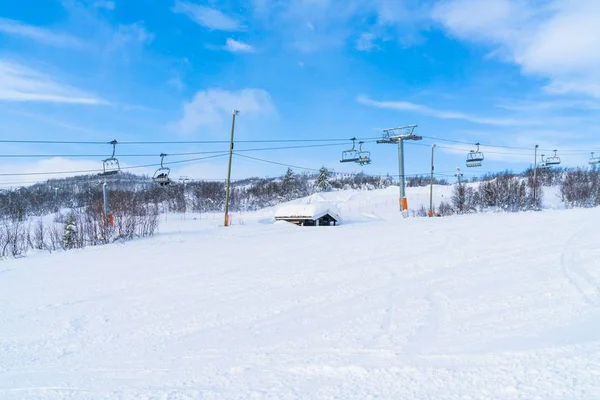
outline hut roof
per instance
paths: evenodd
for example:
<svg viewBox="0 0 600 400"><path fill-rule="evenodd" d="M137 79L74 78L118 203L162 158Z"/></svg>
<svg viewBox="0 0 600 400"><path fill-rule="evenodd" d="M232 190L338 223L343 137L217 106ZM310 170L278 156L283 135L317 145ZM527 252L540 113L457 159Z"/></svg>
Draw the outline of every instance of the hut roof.
<svg viewBox="0 0 600 400"><path fill-rule="evenodd" d="M326 202L314 202L316 203L302 204L286 204L278 207L275 213L275 219L305 219L316 220L328 214L337 221L342 220L339 216L339 211L334 204Z"/></svg>

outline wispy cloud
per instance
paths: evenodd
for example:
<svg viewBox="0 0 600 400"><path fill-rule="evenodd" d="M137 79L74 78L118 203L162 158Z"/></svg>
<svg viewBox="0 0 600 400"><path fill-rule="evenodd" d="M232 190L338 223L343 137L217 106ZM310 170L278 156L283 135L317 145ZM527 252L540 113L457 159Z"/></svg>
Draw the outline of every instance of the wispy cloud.
<svg viewBox="0 0 600 400"><path fill-rule="evenodd" d="M108 105L111 104L104 100L89 94L83 91L60 82L43 73L17 63L0 59L0 101L27 102L41 102L64 103L94 105Z"/></svg>
<svg viewBox="0 0 600 400"><path fill-rule="evenodd" d="M237 41L231 38L228 38L224 47L226 51L237 53L251 53L255 52L255 51L254 47L246 43L239 41Z"/></svg>
<svg viewBox="0 0 600 400"><path fill-rule="evenodd" d="M535 101L531 100L527 101L523 100L511 100L500 103L497 107L509 110L528 112L555 111L562 111L566 110L575 111L596 111L600 110L600 102L587 100L539 100Z"/></svg>
<svg viewBox="0 0 600 400"><path fill-rule="evenodd" d="M286 43L303 52L312 52L328 50L346 45L350 41L360 51L367 51L375 48L373 38L380 38L387 42L395 38L402 46L409 46L423 41L419 33L430 24L430 1L414 0L306 0L283 1L252 0L255 13L259 21L276 34L285 36ZM361 33L356 31L358 25L364 34L356 38Z"/></svg>
<svg viewBox="0 0 600 400"><path fill-rule="evenodd" d="M114 10L116 6L115 2L113 1L103 0L105 1L97 1L94 3L94 7L96 8L100 8L110 10Z"/></svg>
<svg viewBox="0 0 600 400"><path fill-rule="evenodd" d="M182 91L185 87L185 86L181 78L178 74L176 74L169 79L168 78L167 83L179 91Z"/></svg>
<svg viewBox="0 0 600 400"><path fill-rule="evenodd" d="M440 119L462 120L478 124L501 126L517 126L527 124L534 124L535 122L523 120L517 120L509 118L494 118L480 117L460 112L446 110L442 110L433 108L419 104L403 101L375 101L366 96L358 96L357 102L364 105L372 107L402 111L410 111Z"/></svg>
<svg viewBox="0 0 600 400"><path fill-rule="evenodd" d="M191 19L195 22L207 28L215 30L226 31L236 31L241 30L240 24L237 20L226 15L219 10L185 1L177 0L173 8L173 12L187 15Z"/></svg>
<svg viewBox="0 0 600 400"><path fill-rule="evenodd" d="M182 118L176 123L176 127L180 132L188 134L194 132L200 128L213 128L222 126L226 119L229 118L233 109L238 109L245 115L270 115L275 112L275 108L270 97L269 93L261 89L253 89L250 88L239 91L229 91L218 89L212 89L197 92L189 103L184 104Z"/></svg>
<svg viewBox="0 0 600 400"><path fill-rule="evenodd" d="M138 23L134 23L127 25L120 25L114 30L111 42L107 45L109 50L115 50L133 45L135 46L149 43L154 39L154 35L147 31L145 27Z"/></svg>
<svg viewBox="0 0 600 400"><path fill-rule="evenodd" d="M0 32L13 36L17 36L32 40L49 45L60 47L82 47L83 43L75 37L62 33L58 33L48 29L25 24L19 21L4 18L0 18Z"/></svg>

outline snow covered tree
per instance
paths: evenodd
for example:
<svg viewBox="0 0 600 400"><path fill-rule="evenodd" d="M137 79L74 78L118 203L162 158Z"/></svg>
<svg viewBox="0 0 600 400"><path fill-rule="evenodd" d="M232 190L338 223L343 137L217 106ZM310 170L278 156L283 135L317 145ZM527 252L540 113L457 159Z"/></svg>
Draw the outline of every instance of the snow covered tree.
<svg viewBox="0 0 600 400"><path fill-rule="evenodd" d="M77 247L77 234L75 216L71 213L64 224L63 245L65 249L71 249Z"/></svg>
<svg viewBox="0 0 600 400"><path fill-rule="evenodd" d="M288 168L283 178L282 182L282 186L283 196L286 200L290 200L296 197L294 192L296 191L295 184L295 176L292 169Z"/></svg>
<svg viewBox="0 0 600 400"><path fill-rule="evenodd" d="M331 184L329 181L329 179L331 175L330 171L324 166L322 166L319 171L319 174L317 178L316 184L316 188L320 191L327 191L331 190Z"/></svg>
<svg viewBox="0 0 600 400"><path fill-rule="evenodd" d="M284 174L283 183L284 187L290 187L294 180L294 174L292 169L290 168L288 168L285 175Z"/></svg>

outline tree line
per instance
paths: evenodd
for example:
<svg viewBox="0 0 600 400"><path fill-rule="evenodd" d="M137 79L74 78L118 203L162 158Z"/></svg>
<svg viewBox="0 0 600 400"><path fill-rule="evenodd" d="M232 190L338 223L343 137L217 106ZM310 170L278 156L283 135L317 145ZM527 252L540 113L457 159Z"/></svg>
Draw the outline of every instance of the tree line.
<svg viewBox="0 0 600 400"><path fill-rule="evenodd" d="M224 209L225 183L221 181L195 181L163 187L154 184L150 178L127 173L123 173L108 179L110 212L115 224L108 224L103 209L102 181L96 176L82 176L52 180L12 190L0 190L0 257L15 256L32 249L52 250L77 248L152 235L157 231L159 211L167 207L172 212L218 212ZM451 200L440 204L435 211L438 216L497 210L511 212L540 209L543 201L543 186L559 186L561 199L567 207L594 207L600 205L600 171L594 169L574 169L557 168L538 171L535 185L532 168L520 173L506 171L484 175L467 183L455 184ZM336 175L323 166L318 172L297 174L289 168L281 178L251 178L235 181L232 186L230 201L230 211L252 211L323 191L351 189L370 190L388 187L395 183L391 175L375 176L363 174ZM430 185L429 176L407 177L407 187ZM427 209L412 211L414 216L427 216ZM43 217L54 213L54 220L43 219L31 220L33 216ZM434 184L448 185L447 179L435 179Z"/></svg>
<svg viewBox="0 0 600 400"><path fill-rule="evenodd" d="M296 173L289 168L282 177L270 178L249 178L232 182L230 201L230 211L251 211L271 206L297 198L308 196L318 191L348 189L369 190L386 187L392 185L392 178L361 174L334 176L333 172L324 167L317 173ZM7 190L0 190L0 218L23 221L32 216L41 216L57 212L62 209L84 209L101 202L103 197L102 181L97 176L90 175L58 179L53 179L30 186ZM225 194L225 181L192 181L185 183L178 183L163 187L156 185L148 176L140 176L128 173L122 173L107 179L109 191L109 202L112 208L112 199L126 196L131 202L161 208L167 207L172 212L215 212L224 210Z"/></svg>

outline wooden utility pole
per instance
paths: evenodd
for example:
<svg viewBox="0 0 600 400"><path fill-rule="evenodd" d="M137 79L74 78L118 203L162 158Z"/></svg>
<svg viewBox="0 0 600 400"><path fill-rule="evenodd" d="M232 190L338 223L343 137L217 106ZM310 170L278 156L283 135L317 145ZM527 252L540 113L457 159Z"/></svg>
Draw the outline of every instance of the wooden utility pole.
<svg viewBox="0 0 600 400"><path fill-rule="evenodd" d="M232 115L232 122L230 143L230 147L228 168L228 172L226 188L225 210L224 223L225 227L229 226L229 209L230 187L230 181L231 173L232 157L234 145L234 137L235 121L236 117L240 112L237 110L233 110Z"/></svg>
<svg viewBox="0 0 600 400"><path fill-rule="evenodd" d="M431 166L430 187L430 202L429 213L429 217L433 217L434 214L433 209L433 190L434 170L434 150L436 146L436 144L432 144L431 161Z"/></svg>
<svg viewBox="0 0 600 400"><path fill-rule="evenodd" d="M183 207L184 205L183 214L183 219L185 222L186 214L186 210L187 206L186 201L186 183L191 180L190 178L186 176L183 176L179 178L179 180L183 185ZM161 161L161 166L162 164L162 159Z"/></svg>
<svg viewBox="0 0 600 400"><path fill-rule="evenodd" d="M534 202L533 206L536 207L536 200L537 180L537 150L539 146L540 145L535 144L534 154L533 175L533 202Z"/></svg>

